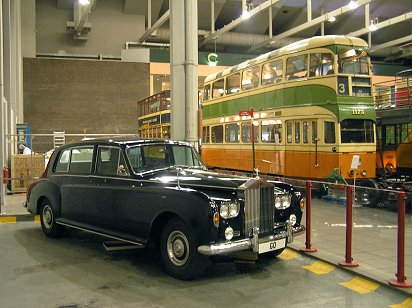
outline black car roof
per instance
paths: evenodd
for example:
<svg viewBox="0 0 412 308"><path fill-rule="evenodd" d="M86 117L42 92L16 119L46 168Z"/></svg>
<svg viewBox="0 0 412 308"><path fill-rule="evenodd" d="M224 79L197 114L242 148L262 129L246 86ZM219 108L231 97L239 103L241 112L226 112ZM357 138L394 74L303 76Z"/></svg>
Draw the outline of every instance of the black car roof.
<svg viewBox="0 0 412 308"><path fill-rule="evenodd" d="M60 148L65 148L69 147L78 146L102 144L108 145L112 144L125 145L130 145L151 144L161 143L170 144L178 144L191 145L184 141L178 141L166 139L162 139L152 138L151 139L129 136L117 136L115 137L94 138L86 139L79 142L65 144L65 145Z"/></svg>

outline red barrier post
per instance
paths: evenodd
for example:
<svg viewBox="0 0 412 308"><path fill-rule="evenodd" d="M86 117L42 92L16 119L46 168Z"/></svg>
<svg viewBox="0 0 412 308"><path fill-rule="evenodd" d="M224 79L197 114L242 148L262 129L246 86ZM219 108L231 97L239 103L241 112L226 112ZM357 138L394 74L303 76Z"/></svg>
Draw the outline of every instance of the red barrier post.
<svg viewBox="0 0 412 308"><path fill-rule="evenodd" d="M311 229L311 189L312 185L310 181L306 181L306 237L305 248L300 249L300 251L309 252L315 252L318 250L315 248L311 247L311 241L310 237Z"/></svg>
<svg viewBox="0 0 412 308"><path fill-rule="evenodd" d="M353 214L352 212L353 202L352 193L353 191L352 186L347 186L346 195L346 199L347 203L346 208L346 241L345 260L340 262L339 261L339 265L346 267L355 267L359 265L356 261L353 261L352 254L352 233L353 223L352 219Z"/></svg>
<svg viewBox="0 0 412 308"><path fill-rule="evenodd" d="M396 279L390 279L389 284L399 287L404 288L412 288L412 283L406 280L404 273L404 261L405 239L405 192L398 192L398 224L397 247L397 268Z"/></svg>

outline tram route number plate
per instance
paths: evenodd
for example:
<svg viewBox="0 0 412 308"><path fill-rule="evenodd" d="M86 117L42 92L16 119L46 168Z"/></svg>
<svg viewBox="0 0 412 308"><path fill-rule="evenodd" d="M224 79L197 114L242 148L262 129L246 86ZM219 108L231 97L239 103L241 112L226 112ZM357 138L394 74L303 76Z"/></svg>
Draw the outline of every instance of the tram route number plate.
<svg viewBox="0 0 412 308"><path fill-rule="evenodd" d="M284 248L286 245L286 239L281 239L279 240L269 241L264 243L260 243L259 246L259 254Z"/></svg>

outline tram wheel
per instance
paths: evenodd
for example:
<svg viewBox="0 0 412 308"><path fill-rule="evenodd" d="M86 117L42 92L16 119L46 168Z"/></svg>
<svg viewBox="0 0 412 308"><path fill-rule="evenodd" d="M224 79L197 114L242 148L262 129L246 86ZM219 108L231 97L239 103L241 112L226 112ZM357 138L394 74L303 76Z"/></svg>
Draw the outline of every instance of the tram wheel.
<svg viewBox="0 0 412 308"><path fill-rule="evenodd" d="M379 199L379 195L378 185L376 181L369 179L364 179L366 180L361 180L357 182L359 186L360 187L355 187L355 202L364 206L369 207L375 207Z"/></svg>

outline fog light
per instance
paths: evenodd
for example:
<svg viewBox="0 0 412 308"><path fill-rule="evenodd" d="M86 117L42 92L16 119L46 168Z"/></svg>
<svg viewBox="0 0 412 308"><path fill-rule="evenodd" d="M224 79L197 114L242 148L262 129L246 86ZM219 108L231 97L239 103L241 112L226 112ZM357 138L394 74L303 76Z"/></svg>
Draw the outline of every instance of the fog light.
<svg viewBox="0 0 412 308"><path fill-rule="evenodd" d="M227 227L225 230L225 237L227 241L228 239L228 241L232 239L234 234L234 232L232 228L231 227Z"/></svg>
<svg viewBox="0 0 412 308"><path fill-rule="evenodd" d="M296 215L292 214L291 216L290 214L289 220L292 225L295 225L297 220Z"/></svg>

